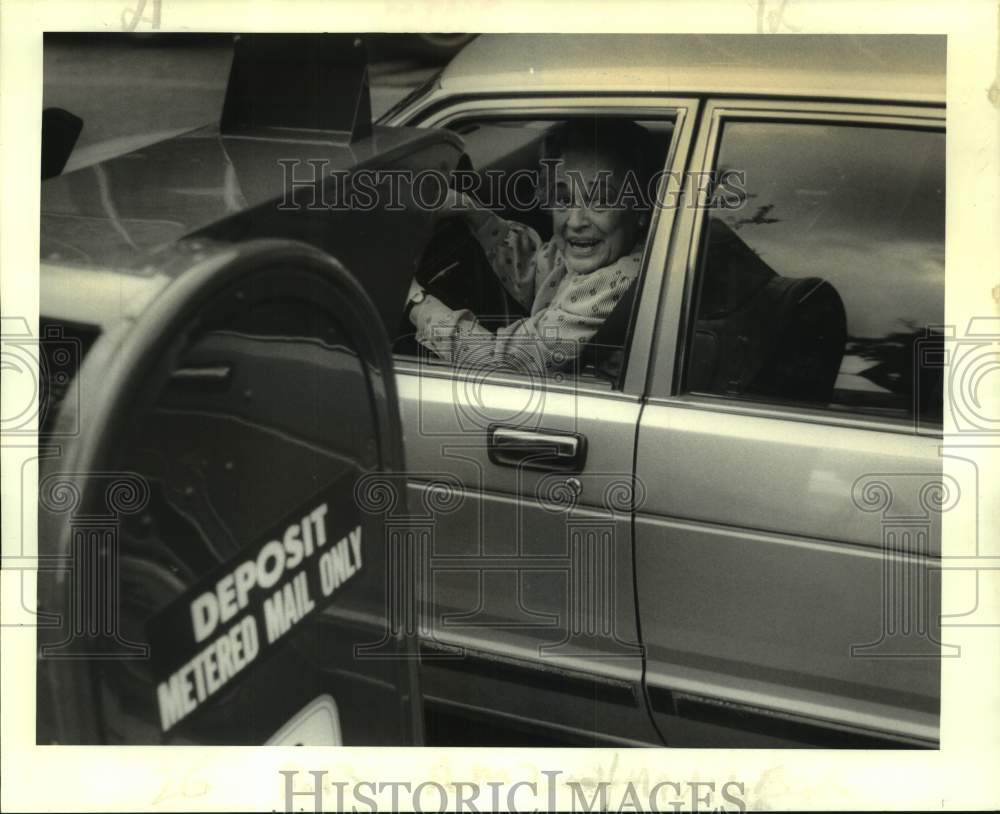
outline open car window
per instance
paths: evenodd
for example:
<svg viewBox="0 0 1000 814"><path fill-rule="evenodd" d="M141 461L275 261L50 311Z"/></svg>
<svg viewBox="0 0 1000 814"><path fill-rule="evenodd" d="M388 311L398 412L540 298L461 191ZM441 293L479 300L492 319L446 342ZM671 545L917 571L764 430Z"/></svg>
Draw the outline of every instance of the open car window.
<svg viewBox="0 0 1000 814"><path fill-rule="evenodd" d="M554 209L560 205L553 186L554 170L541 159L556 160L549 154L553 137L569 117L535 118L490 115L453 120L447 127L462 138L465 150L463 188L479 207L514 225L520 233L529 232L550 261L560 249L553 239ZM444 226L419 263L425 279L440 280L449 275L458 282L446 303L451 308L468 308L484 328L496 332L532 317L535 291L511 291L509 285L497 285L502 259L484 258L469 230ZM637 273L613 293L612 308L606 319L602 310L597 330L587 340L568 344L564 363L544 371L523 371L530 376L538 372L562 379L572 376L605 388L620 388L636 298L642 284L642 255L649 238L648 225L642 226L634 244L605 268L632 255ZM640 128L646 173L634 188L640 190L645 205L654 199L674 134L674 120L669 117L636 119L608 116L603 119ZM450 363L422 346L409 319L405 317L395 344L396 355L430 365L449 367ZM620 191L616 203L623 207L634 206L634 197ZM533 356L525 341L521 357L530 367ZM518 374L517 362L501 366L503 374ZM596 284L601 279L599 272L593 276Z"/></svg>

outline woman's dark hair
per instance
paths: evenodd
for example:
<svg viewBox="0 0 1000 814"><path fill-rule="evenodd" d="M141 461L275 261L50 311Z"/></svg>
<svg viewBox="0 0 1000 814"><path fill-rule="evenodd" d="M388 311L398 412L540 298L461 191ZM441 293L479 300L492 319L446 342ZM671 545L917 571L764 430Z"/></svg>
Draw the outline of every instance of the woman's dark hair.
<svg viewBox="0 0 1000 814"><path fill-rule="evenodd" d="M654 142L648 130L629 119L598 117L569 118L556 125L543 140L540 159L560 159L571 150L584 150L613 159L635 174L643 202L648 205L648 189L650 180L661 162L661 157L655 155Z"/></svg>

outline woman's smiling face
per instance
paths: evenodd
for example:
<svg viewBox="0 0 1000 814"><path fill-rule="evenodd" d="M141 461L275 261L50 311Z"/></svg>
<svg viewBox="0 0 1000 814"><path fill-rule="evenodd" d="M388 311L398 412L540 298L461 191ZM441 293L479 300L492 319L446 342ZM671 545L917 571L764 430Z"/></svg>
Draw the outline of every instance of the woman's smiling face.
<svg viewBox="0 0 1000 814"><path fill-rule="evenodd" d="M553 235L571 273L587 274L611 264L629 252L638 237L640 214L631 207L613 205L625 183L627 170L621 163L599 153L577 149L567 151L555 170L555 207L553 211Z"/></svg>

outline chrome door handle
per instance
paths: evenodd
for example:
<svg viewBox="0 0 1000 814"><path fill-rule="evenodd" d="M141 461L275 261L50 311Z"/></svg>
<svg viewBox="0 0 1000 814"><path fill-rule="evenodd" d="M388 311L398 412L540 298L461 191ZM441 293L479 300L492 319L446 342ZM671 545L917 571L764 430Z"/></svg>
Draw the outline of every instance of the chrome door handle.
<svg viewBox="0 0 1000 814"><path fill-rule="evenodd" d="M583 467L586 455L586 438L581 434L542 430L528 430L500 425L491 425L488 429L488 453L491 461L495 464L535 469L562 471L580 471Z"/></svg>

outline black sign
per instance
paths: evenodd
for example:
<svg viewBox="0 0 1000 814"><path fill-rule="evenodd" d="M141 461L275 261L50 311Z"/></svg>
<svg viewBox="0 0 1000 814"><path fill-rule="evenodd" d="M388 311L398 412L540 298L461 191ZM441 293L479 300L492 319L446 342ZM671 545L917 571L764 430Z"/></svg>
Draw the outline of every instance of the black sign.
<svg viewBox="0 0 1000 814"><path fill-rule="evenodd" d="M282 642L286 635L335 599L342 587L353 581L365 565L363 531L353 499L352 484L345 479L316 495L225 564L221 564L147 623L161 726L164 733L220 692Z"/></svg>

